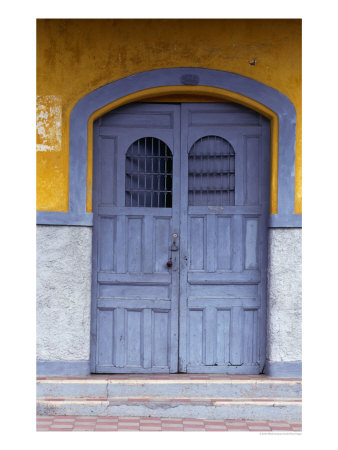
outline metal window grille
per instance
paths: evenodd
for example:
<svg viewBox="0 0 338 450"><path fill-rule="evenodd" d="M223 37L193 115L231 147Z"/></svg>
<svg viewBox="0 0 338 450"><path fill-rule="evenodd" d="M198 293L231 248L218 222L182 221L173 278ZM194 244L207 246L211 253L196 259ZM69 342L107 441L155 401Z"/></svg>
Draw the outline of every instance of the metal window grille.
<svg viewBox="0 0 338 450"><path fill-rule="evenodd" d="M125 205L132 207L149 207L172 208L172 169L173 163L172 158L172 154L168 146L162 140L152 137L145 137L134 142L129 148L126 154Z"/></svg>
<svg viewBox="0 0 338 450"><path fill-rule="evenodd" d="M233 148L229 142L221 137L213 136L206 136L195 142L191 148L189 154L189 179L188 183L189 195L189 205L194 206L209 206L235 205L235 153Z"/></svg>

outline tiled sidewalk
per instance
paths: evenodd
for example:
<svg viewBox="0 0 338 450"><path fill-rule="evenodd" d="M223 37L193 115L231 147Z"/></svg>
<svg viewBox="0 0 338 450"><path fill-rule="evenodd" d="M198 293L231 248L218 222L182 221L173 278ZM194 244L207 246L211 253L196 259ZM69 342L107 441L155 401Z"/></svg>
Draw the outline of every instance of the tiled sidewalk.
<svg viewBox="0 0 338 450"><path fill-rule="evenodd" d="M300 422L272 421L217 420L205 419L164 418L130 417L76 416L37 416L37 431L246 431L277 432L298 432L302 431L302 426Z"/></svg>

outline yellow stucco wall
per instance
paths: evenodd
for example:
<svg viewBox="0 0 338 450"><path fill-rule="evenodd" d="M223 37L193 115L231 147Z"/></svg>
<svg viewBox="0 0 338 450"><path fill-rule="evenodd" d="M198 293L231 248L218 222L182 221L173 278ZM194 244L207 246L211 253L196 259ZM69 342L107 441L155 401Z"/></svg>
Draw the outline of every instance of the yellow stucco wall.
<svg viewBox="0 0 338 450"><path fill-rule="evenodd" d="M69 118L72 109L79 99L91 91L103 85L132 74L152 69L189 66L229 71L255 79L284 93L295 106L297 114L296 157L296 213L301 213L301 20L226 20L222 19L210 20L143 19L135 20L60 20L37 20L37 209L43 211L68 211L68 152ZM247 62L253 59L257 61L254 67ZM91 172L87 183L91 187Z"/></svg>

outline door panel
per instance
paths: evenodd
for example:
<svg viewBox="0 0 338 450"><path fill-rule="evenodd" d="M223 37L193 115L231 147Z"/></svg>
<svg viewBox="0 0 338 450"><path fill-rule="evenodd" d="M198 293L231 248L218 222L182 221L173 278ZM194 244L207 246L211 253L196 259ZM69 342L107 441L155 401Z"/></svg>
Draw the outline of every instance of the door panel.
<svg viewBox="0 0 338 450"><path fill-rule="evenodd" d="M265 339L266 255L267 226L269 195L269 123L258 114L236 105L184 104L181 109L182 140L181 145L181 205L182 211L181 222L180 343L180 370L189 372L258 373L262 370L265 360ZM190 192L191 186L206 193L196 202ZM195 172L199 173L200 181L194 184L191 180ZM199 156L194 160L194 153L199 143Z"/></svg>
<svg viewBox="0 0 338 450"><path fill-rule="evenodd" d="M132 105L107 114L95 123L94 190L93 275L92 338L91 351L92 371L100 373L129 372L177 372L178 348L178 257L170 253L171 235L179 230L179 209L170 207L172 202L179 204L180 191L179 180L180 167L179 152L179 107L175 105ZM171 270L166 266L170 257L173 264Z"/></svg>
<svg viewBox="0 0 338 450"><path fill-rule="evenodd" d="M94 126L94 202L91 368L94 373L155 372L260 373L265 361L267 228L269 201L269 122L257 113L235 104L136 104L125 106L98 119Z"/></svg>

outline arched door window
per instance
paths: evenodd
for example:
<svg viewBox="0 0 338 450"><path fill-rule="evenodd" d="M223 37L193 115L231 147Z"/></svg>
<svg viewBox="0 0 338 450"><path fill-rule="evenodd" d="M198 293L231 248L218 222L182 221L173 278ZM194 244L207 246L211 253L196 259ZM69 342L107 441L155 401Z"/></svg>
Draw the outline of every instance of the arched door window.
<svg viewBox="0 0 338 450"><path fill-rule="evenodd" d="M172 153L169 148L162 140L152 137L144 137L134 142L129 148L126 154L125 194L125 205L132 207L149 207L172 208Z"/></svg>
<svg viewBox="0 0 338 450"><path fill-rule="evenodd" d="M216 136L205 136L196 141L191 148L189 152L188 165L189 179L188 183L189 195L189 206L212 206L235 205L235 153L231 144L223 138Z"/></svg>

